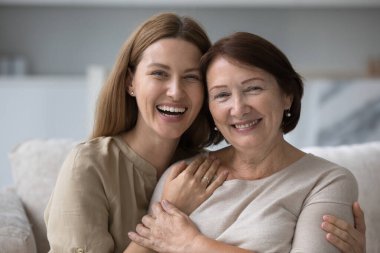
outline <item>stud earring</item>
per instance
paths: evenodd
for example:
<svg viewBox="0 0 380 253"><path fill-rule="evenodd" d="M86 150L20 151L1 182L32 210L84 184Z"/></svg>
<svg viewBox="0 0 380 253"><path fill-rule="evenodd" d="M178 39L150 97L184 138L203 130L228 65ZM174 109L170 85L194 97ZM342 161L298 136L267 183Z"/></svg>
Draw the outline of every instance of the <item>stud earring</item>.
<svg viewBox="0 0 380 253"><path fill-rule="evenodd" d="M214 131L218 131L218 129L215 125L214 130Z"/></svg>
<svg viewBox="0 0 380 253"><path fill-rule="evenodd" d="M285 116L289 118L290 116L291 118L291 114L290 109L286 109L288 110L285 110Z"/></svg>
<svg viewBox="0 0 380 253"><path fill-rule="evenodd" d="M132 92L131 90L130 95L133 96L134 94L133 90Z"/></svg>

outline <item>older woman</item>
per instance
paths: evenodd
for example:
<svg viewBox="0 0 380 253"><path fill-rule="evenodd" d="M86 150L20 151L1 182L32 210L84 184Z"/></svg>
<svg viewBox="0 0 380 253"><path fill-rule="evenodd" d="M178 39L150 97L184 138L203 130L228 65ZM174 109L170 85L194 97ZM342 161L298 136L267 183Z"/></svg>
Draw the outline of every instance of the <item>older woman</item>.
<svg viewBox="0 0 380 253"><path fill-rule="evenodd" d="M161 252L287 252L338 252L337 248L328 243L320 226L322 218L327 212L353 224L352 205L356 200L358 192L356 180L348 170L321 158L305 153L293 146L284 139L284 135L295 128L299 119L303 89L302 81L284 54L272 44L259 36L240 32L219 40L202 58L201 69L207 83L209 108L215 123L215 130L219 133L215 140L217 142L225 138L230 145L208 155L219 158L223 167L229 170L228 180L207 200L188 217L172 206L166 200L152 206L152 214L142 218L143 225L137 225L137 234L131 232L130 237L140 244ZM359 242L353 237L341 238L346 247L340 248L345 252L362 252L364 241ZM165 174L161 180L153 197L153 201L159 201L164 185Z"/></svg>

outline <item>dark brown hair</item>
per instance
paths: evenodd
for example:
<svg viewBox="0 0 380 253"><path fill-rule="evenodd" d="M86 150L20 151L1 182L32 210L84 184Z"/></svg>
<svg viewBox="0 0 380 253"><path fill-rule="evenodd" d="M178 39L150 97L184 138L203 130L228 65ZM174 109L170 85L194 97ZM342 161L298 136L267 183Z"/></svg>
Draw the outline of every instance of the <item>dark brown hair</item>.
<svg viewBox="0 0 380 253"><path fill-rule="evenodd" d="M257 67L264 70L274 76L280 88L284 93L293 97L293 100L290 109L291 117L285 117L285 111L283 116L282 129L284 133L288 133L295 128L299 120L301 109L301 100L303 93L303 82L299 74L294 69L284 53L271 43L263 38L257 35L245 32L238 32L218 40L201 59L201 71L202 77L207 83L206 75L210 64L219 56L225 57L236 61L244 65ZM220 142L224 137L219 133L214 139L214 143ZM206 95L207 93L207 86L206 88Z"/></svg>
<svg viewBox="0 0 380 253"><path fill-rule="evenodd" d="M169 38L180 38L195 45L203 54L209 49L211 43L206 33L196 21L189 17L181 17L172 13L163 13L152 17L143 23L130 37L125 43L118 56L117 60L109 77L101 91L97 103L97 109L95 115L95 122L93 132L91 138L102 136L107 136L116 135L132 129L136 125L138 110L136 100L127 93L127 88L131 80L131 75L135 70L141 59L143 52L151 45L160 39ZM212 124L207 116L208 107L205 99L200 112L190 127L182 136L179 143L179 149L196 152L205 146L210 144L213 137Z"/></svg>

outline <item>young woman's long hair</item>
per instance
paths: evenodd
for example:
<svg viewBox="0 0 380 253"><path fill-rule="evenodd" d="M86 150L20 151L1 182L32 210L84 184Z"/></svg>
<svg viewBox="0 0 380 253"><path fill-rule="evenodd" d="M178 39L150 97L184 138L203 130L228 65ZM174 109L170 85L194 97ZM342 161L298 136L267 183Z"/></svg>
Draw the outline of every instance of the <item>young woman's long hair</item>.
<svg viewBox="0 0 380 253"><path fill-rule="evenodd" d="M108 79L102 89L98 98L93 131L91 138L116 135L132 129L136 124L138 112L137 104L135 98L131 96L127 93L127 88L131 81L131 74L133 74L140 60L145 49L158 40L165 38L180 38L193 44L204 54L210 47L211 43L206 33L196 21L188 17L181 17L172 13L162 13L149 19L138 28L125 43L120 52ZM205 146L211 144L213 137L212 124L212 120L207 113L208 110L206 101L204 101L200 113L190 127L183 135L179 143L179 148L192 152L197 152Z"/></svg>

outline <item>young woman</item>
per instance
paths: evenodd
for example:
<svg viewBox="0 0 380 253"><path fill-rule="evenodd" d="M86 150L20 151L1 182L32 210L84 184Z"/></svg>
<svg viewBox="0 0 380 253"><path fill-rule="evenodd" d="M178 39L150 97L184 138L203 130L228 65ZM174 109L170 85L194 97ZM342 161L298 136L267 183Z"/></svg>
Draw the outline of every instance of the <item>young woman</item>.
<svg viewBox="0 0 380 253"><path fill-rule="evenodd" d="M142 24L130 38L122 49L112 72L99 97L93 136L88 140L78 145L70 154L64 163L45 213L50 252L122 252L130 242L127 233L134 228L147 210L152 193L159 177L171 163L199 152L205 145L209 144L212 136L209 123L205 111L204 92L199 69L199 61L210 45L210 41L201 27L193 19L168 13L155 16ZM190 201L187 196L185 206L178 200L174 191L170 199L185 210L201 203L225 180L226 174L220 173L216 180L205 188L198 180L187 180L180 186L190 190L195 197ZM217 160L201 158L189 165L183 174L191 173L195 178L214 177L217 167ZM178 174L186 168L183 162L177 168ZM185 190L177 194L186 194Z"/></svg>

